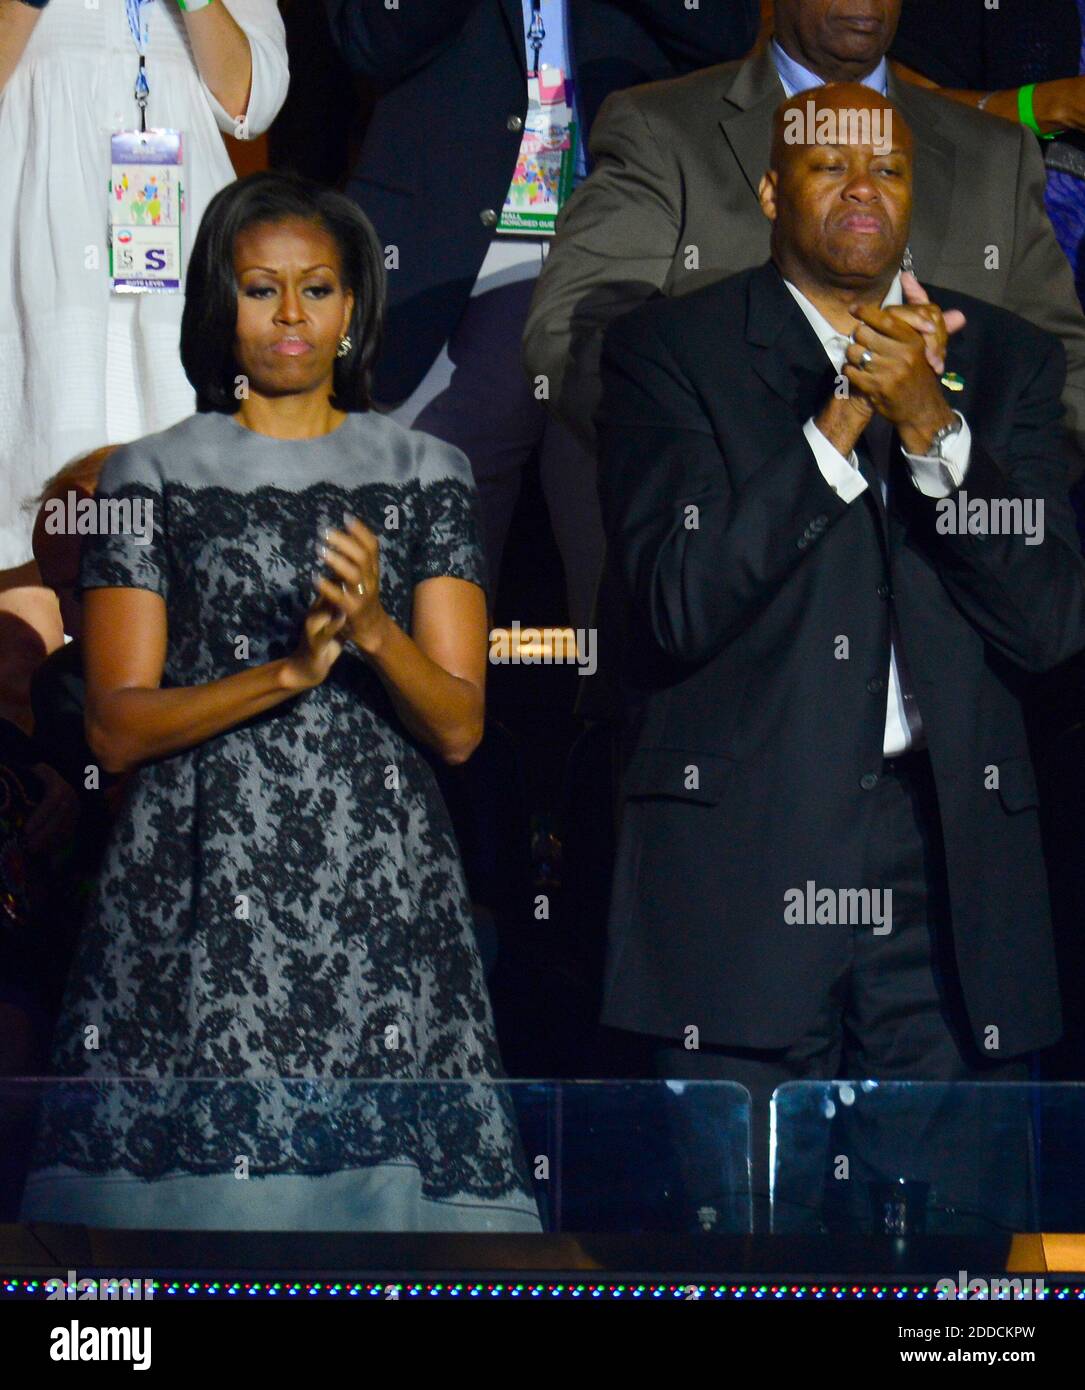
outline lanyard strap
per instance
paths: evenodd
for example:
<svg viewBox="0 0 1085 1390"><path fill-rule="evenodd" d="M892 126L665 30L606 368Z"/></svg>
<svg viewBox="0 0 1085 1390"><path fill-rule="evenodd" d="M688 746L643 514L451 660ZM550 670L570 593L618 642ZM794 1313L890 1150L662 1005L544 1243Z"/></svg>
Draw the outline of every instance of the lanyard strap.
<svg viewBox="0 0 1085 1390"><path fill-rule="evenodd" d="M127 18L130 31L139 55L139 67L134 90L134 97L140 112L141 132L146 132L146 110L149 94L149 86L146 75L145 66L146 51L149 43L149 21L144 16L144 10L155 0L125 0Z"/></svg>
<svg viewBox="0 0 1085 1390"><path fill-rule="evenodd" d="M534 64L529 69L529 75L539 76L539 62L541 51L546 35L546 31L541 12L541 0L532 0L531 19L526 32L527 42L534 51Z"/></svg>

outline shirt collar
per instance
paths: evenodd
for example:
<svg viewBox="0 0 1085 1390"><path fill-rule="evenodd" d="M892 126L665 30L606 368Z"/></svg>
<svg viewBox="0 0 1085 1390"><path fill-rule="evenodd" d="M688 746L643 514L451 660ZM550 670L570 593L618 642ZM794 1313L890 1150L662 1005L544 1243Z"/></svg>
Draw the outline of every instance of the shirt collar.
<svg viewBox="0 0 1085 1390"><path fill-rule="evenodd" d="M823 80L787 54L774 37L770 46L770 52L779 77L789 99L799 92L823 85ZM887 59L883 56L879 63L868 75L861 79L861 83L877 91L883 95L887 95L887 80L888 70Z"/></svg>
<svg viewBox="0 0 1085 1390"><path fill-rule="evenodd" d="M836 329L813 303L792 283L785 279L784 283L804 314L817 336L823 348L832 356L834 347L838 352L846 351L848 336ZM882 303L883 308L903 304L903 294L899 271L895 276Z"/></svg>

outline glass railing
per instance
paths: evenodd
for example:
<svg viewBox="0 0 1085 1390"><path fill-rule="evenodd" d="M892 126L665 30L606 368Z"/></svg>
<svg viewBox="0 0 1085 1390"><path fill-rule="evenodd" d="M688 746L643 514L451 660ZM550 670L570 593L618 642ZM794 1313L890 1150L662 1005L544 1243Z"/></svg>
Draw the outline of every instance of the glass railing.
<svg viewBox="0 0 1085 1390"><path fill-rule="evenodd" d="M318 1081L251 1078L242 1080L0 1081L0 1220L148 1230L596 1232L744 1233L750 1229L750 1095L735 1084L665 1082Z"/></svg>
<svg viewBox="0 0 1085 1390"><path fill-rule="evenodd" d="M779 1234L992 1235L1015 1232L1085 1232L1085 1084L987 1084L853 1081L789 1083L775 1091L771 1108L772 1231Z"/></svg>
<svg viewBox="0 0 1085 1390"><path fill-rule="evenodd" d="M749 1093L728 1083L665 1081L328 1081L249 1078L225 1080L0 1080L0 1222L62 1223L101 1228L252 1231L454 1231L700 1235L992 1236L1033 1232L1085 1232L1085 1085L804 1082L779 1087L763 1120L752 1113Z"/></svg>

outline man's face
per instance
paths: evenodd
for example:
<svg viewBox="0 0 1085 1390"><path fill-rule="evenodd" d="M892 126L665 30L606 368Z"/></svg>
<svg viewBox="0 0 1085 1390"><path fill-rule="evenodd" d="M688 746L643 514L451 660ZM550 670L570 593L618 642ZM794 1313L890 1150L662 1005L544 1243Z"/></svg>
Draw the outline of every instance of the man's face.
<svg viewBox="0 0 1085 1390"><path fill-rule="evenodd" d="M912 166L910 142L902 121L895 121L893 142L794 145L787 148L777 170L767 175L762 187L762 208L774 223L773 250L782 267L796 267L812 282L860 288L896 273L907 245L912 204Z"/></svg>
<svg viewBox="0 0 1085 1390"><path fill-rule="evenodd" d="M785 51L828 80L865 75L875 68L888 49L898 25L902 0L775 0L775 33Z"/></svg>

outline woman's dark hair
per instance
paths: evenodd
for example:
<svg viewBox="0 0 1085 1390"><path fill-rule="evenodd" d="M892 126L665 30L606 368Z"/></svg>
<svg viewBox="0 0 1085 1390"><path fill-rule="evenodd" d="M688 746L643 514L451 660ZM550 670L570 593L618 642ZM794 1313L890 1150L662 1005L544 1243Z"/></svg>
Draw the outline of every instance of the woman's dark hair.
<svg viewBox="0 0 1085 1390"><path fill-rule="evenodd" d="M380 346L385 300L385 275L381 248L371 222L344 196L292 173L259 172L231 183L217 193L207 207L197 231L187 271L180 340L181 362L197 395L197 411L235 413L241 404L236 395L236 377L242 375L233 351L238 311L233 255L236 236L249 227L296 218L319 226L335 240L340 256L344 286L354 293L354 305L347 332L352 344L348 353L335 361L331 404L339 410L358 411L370 409L373 368Z"/></svg>

